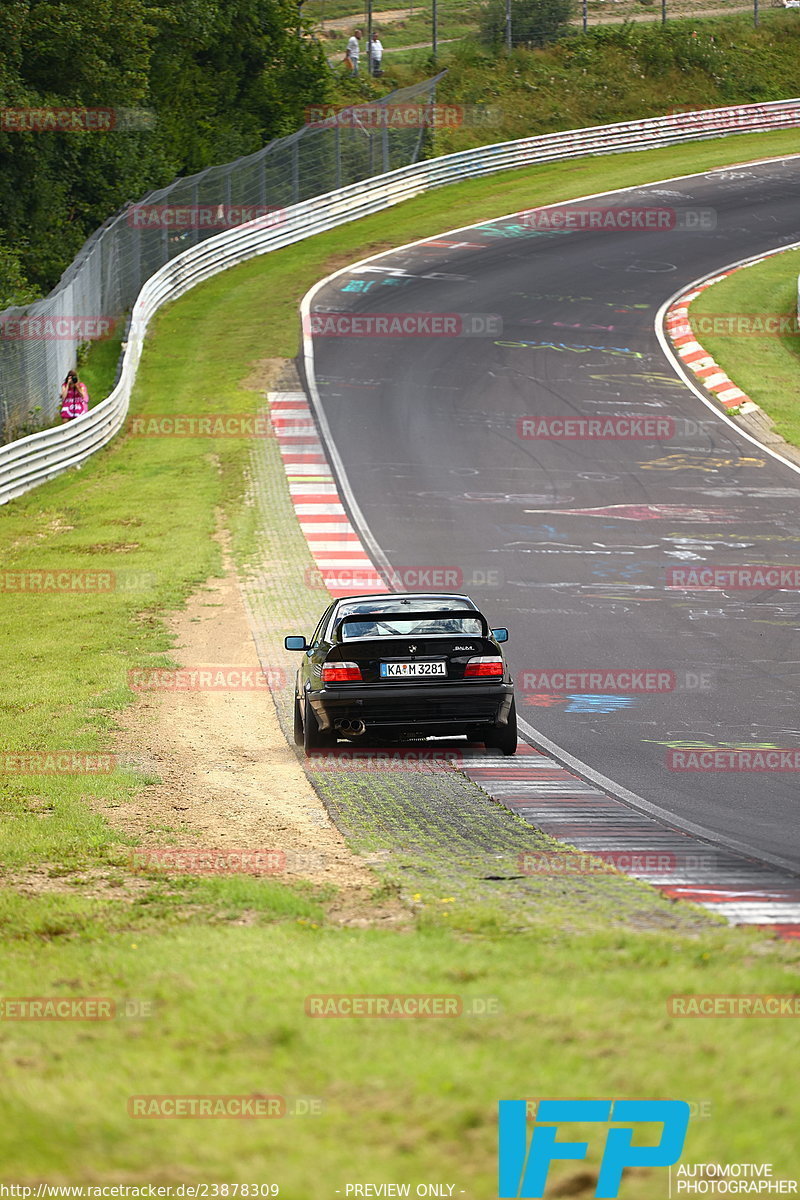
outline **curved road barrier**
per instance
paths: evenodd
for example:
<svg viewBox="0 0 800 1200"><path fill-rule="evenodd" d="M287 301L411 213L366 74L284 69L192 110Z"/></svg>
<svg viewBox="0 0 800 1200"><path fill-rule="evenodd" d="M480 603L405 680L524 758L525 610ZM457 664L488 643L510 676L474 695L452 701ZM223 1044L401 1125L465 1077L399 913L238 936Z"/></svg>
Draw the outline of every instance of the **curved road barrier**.
<svg viewBox="0 0 800 1200"><path fill-rule="evenodd" d="M258 221L224 232L188 250L157 271L144 285L134 305L119 384L104 401L69 425L41 431L0 448L0 503L8 502L67 469L79 465L112 439L124 422L148 324L158 308L229 267L393 205L449 183L546 162L662 147L734 134L796 127L800 122L800 98L774 102L685 113L562 132L480 147L415 164L288 207L281 225L266 228Z"/></svg>

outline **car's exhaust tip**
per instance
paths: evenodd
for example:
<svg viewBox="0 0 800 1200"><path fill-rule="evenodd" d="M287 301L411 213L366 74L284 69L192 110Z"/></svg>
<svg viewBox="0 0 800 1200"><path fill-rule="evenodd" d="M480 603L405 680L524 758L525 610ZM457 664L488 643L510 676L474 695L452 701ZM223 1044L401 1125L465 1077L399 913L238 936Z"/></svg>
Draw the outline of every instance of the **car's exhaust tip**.
<svg viewBox="0 0 800 1200"><path fill-rule="evenodd" d="M335 722L335 728L342 734L349 737L360 737L366 732L366 725L362 720L358 719L353 720L349 719L340 719Z"/></svg>

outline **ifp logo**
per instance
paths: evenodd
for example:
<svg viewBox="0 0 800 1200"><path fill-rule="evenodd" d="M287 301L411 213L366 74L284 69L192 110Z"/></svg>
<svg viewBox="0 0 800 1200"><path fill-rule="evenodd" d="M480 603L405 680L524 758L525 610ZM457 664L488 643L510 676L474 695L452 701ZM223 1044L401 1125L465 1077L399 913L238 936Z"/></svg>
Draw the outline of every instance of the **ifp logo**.
<svg viewBox="0 0 800 1200"><path fill-rule="evenodd" d="M666 1100L542 1100L537 1105L536 1120L530 1142L527 1137L527 1105L525 1100L499 1101L499 1197L503 1200L535 1200L544 1196L550 1164L554 1161L585 1159L589 1142L557 1140L558 1127L565 1123L604 1123L618 1126L608 1129L595 1194L597 1198L614 1198L618 1194L625 1167L664 1167L676 1163L682 1153L690 1115L690 1106L686 1101ZM635 1126L644 1122L663 1125L660 1138L655 1145L633 1145Z"/></svg>

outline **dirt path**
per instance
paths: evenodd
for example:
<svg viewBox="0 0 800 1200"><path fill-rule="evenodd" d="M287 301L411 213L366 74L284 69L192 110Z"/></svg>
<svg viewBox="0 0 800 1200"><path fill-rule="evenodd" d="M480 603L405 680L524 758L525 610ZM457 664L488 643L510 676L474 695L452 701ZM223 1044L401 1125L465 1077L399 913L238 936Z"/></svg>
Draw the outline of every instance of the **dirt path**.
<svg viewBox="0 0 800 1200"><path fill-rule="evenodd" d="M321 21L319 25L320 29L329 30L345 30L359 27L359 21L363 29L367 28L363 16L363 12L349 16ZM373 12L373 26L381 26L388 22L402 20L412 15L413 10L408 8L387 10L379 12Z"/></svg>
<svg viewBox="0 0 800 1200"><path fill-rule="evenodd" d="M278 878L310 880L316 884L332 884L342 891L331 915L346 923L396 922L404 912L396 904L366 904L379 883L364 861L351 853L309 783L293 748L285 742L269 690L230 690L146 691L121 717L116 753L162 781L143 789L131 803L101 810L112 825L140 837L142 849L169 847L232 850L280 849L286 853L287 870ZM235 574L229 562L225 578L210 581L168 622L176 637L174 655L185 669L207 666L261 669Z"/></svg>
<svg viewBox="0 0 800 1200"><path fill-rule="evenodd" d="M644 10L637 6L632 11L627 3L622 11L615 11L614 7L608 12L601 15L595 12L590 14L588 27L631 21L661 21L661 5L655 2L651 9ZM676 6L668 0L667 11L668 19L703 18L752 11L752 3L746 3L723 6L700 6L686 10L683 5ZM320 23L319 28L324 31L336 30L345 31L364 26L363 14L356 13L351 16L332 19ZM412 13L411 9L393 9L372 14L374 25L384 30L387 24L407 18ZM430 47L431 41L393 47L385 46L385 53L425 48ZM582 25L582 16L573 18L571 24L578 26ZM439 45L464 39L439 39ZM610 7L624 0L609 0Z"/></svg>
<svg viewBox="0 0 800 1200"><path fill-rule="evenodd" d="M612 12L607 15L592 14L589 21L589 27L602 24L619 23L626 21L662 21L660 4L648 10L639 10L620 12ZM670 9L669 0L667 10L668 20L687 19L694 18L698 19L747 11L752 12L753 4L740 4L722 7L707 7L703 6L689 11ZM583 22L579 16L573 20L572 24L579 25Z"/></svg>
<svg viewBox="0 0 800 1200"><path fill-rule="evenodd" d="M395 46L384 46L384 53L390 53L417 49L428 48L432 46L432 42L424 42L422 43L415 43L407 45ZM461 38L450 38L448 39L438 39L437 45L440 46L450 43L462 40Z"/></svg>

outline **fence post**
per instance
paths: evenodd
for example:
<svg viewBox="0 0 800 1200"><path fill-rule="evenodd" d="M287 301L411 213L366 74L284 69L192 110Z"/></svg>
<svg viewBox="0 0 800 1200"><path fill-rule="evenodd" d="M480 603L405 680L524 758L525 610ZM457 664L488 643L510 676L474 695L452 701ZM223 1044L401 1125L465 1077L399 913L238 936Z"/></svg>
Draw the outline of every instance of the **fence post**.
<svg viewBox="0 0 800 1200"><path fill-rule="evenodd" d="M297 140L292 143L291 152L291 180L292 202L297 204L300 199L299 168L299 144Z"/></svg>
<svg viewBox="0 0 800 1200"><path fill-rule="evenodd" d="M367 28L367 42L366 51L367 73L370 78L373 74L372 53L373 19L372 4L372 0L367 0L367 16L366 20Z"/></svg>
<svg viewBox="0 0 800 1200"><path fill-rule="evenodd" d="M192 186L192 208L193 214L192 237L192 245L196 245L200 239L199 218L199 186L196 181Z"/></svg>
<svg viewBox="0 0 800 1200"><path fill-rule="evenodd" d="M133 264L133 274L136 281L135 287L138 294L144 281L142 277L141 248L141 231L137 225L135 225L131 232L131 244ZM123 295L122 300L123 308L126 307L126 299Z"/></svg>

